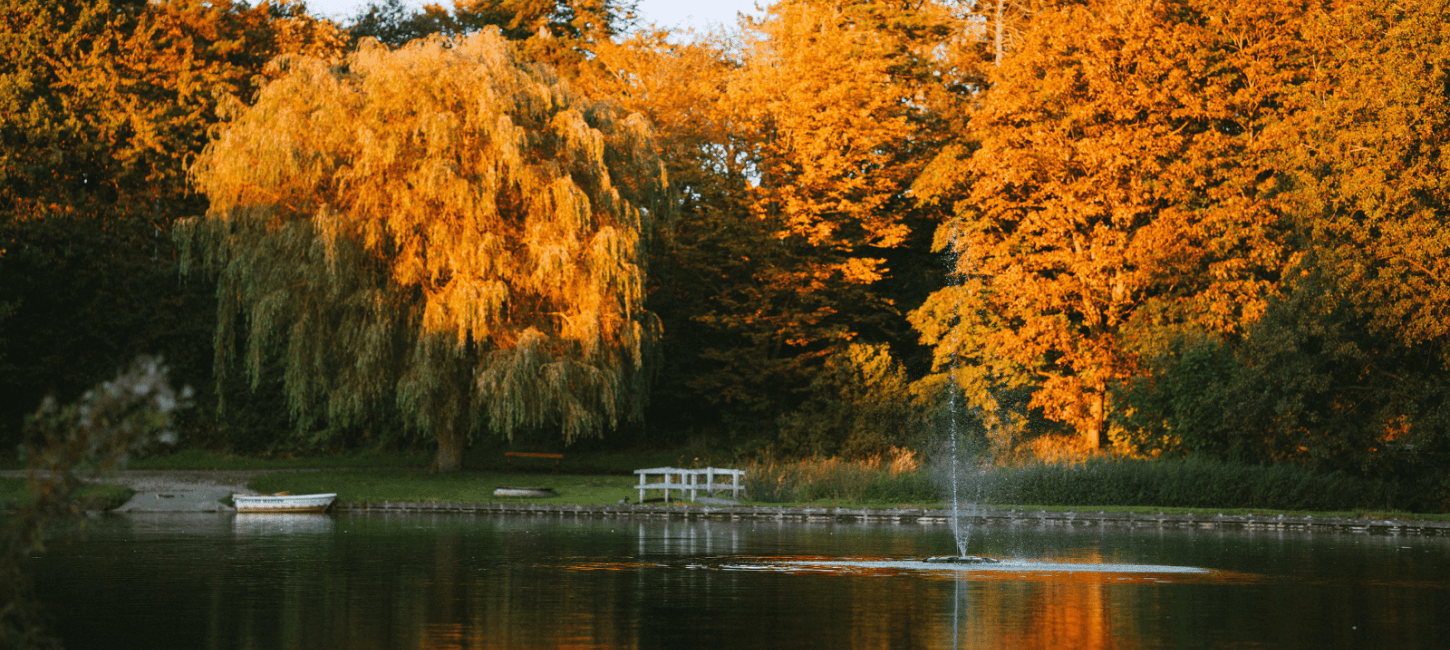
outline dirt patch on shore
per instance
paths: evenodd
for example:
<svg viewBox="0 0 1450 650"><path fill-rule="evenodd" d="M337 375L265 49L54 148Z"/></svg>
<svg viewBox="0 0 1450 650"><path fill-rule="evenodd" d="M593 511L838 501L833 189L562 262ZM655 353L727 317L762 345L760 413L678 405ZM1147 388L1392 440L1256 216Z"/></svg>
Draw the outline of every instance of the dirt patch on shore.
<svg viewBox="0 0 1450 650"><path fill-rule="evenodd" d="M232 510L224 502L233 494L253 495L258 494L246 486L254 476L281 471L316 471L312 470L275 470L131 470L100 476L87 482L121 485L135 491L131 499L113 510L113 512L215 512ZM24 470L0 471L0 476L22 478L27 474Z"/></svg>
<svg viewBox="0 0 1450 650"><path fill-rule="evenodd" d="M193 491L200 490L225 490L240 494L256 494L246 486L254 476L282 471L316 471L312 470L269 470L128 470L102 476L88 482L119 484L139 492ZM0 471L0 476L22 478L26 476L25 470Z"/></svg>

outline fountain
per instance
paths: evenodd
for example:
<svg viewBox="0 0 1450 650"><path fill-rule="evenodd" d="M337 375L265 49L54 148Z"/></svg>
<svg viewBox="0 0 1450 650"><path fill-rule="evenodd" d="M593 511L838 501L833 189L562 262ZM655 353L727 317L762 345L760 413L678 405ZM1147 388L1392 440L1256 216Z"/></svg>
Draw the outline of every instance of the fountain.
<svg viewBox="0 0 1450 650"><path fill-rule="evenodd" d="M937 482L947 493L950 512L949 520L957 551L955 556L928 557L922 561L929 563L968 565L996 563L995 559L968 554L974 520L978 517L990 461L986 453L986 436L969 436L964 432L958 402L958 391L954 380L949 383L946 410L945 443L939 453L936 476Z"/></svg>
<svg viewBox="0 0 1450 650"><path fill-rule="evenodd" d="M924 563L943 564L963 564L967 565L976 564L995 564L1000 562L996 559L982 556L976 556L961 555L957 556L938 556L928 557L922 560Z"/></svg>

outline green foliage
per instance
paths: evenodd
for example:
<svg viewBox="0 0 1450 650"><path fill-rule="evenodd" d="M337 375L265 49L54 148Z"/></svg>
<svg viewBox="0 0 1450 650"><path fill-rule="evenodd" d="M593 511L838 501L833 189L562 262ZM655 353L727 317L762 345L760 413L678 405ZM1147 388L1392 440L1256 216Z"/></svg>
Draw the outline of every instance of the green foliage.
<svg viewBox="0 0 1450 650"><path fill-rule="evenodd" d="M941 500L941 490L930 474L923 471L896 473L878 477L863 491L863 500L867 502L887 504L935 504Z"/></svg>
<svg viewBox="0 0 1450 650"><path fill-rule="evenodd" d="M1447 421L1439 412L1450 396L1439 361L1387 337L1374 334L1365 318L1332 293L1332 287L1310 275L1286 299L1272 301L1267 314L1235 346L1204 338L1183 338L1151 362L1149 375L1124 383L1119 394L1131 411L1118 421L1140 452L1176 456L1188 454L1246 463L1293 463L1313 468L1372 476L1399 475L1413 481L1445 457Z"/></svg>
<svg viewBox="0 0 1450 650"><path fill-rule="evenodd" d="M386 45L393 47L401 46L411 41L433 35L449 33L453 17L436 4L420 9L412 9L401 0L383 0L370 2L357 10L347 23L347 30L354 45L363 38L373 38Z"/></svg>
<svg viewBox="0 0 1450 650"><path fill-rule="evenodd" d="M823 501L858 504L865 502L910 503L933 503L940 500L940 493L927 472L917 471L913 454L897 451L893 461L887 463L879 456L861 461L850 461L837 458L784 461L769 457L749 464L744 481L747 498L753 501L768 503L803 503Z"/></svg>
<svg viewBox="0 0 1450 650"><path fill-rule="evenodd" d="M437 35L459 38L491 28L496 29L506 38L517 43L521 51L530 60L551 65L565 76L572 76L578 67L589 63L597 46L615 35L628 31L635 19L635 1L624 0L454 0L452 12L435 3L412 10L400 0L374 0L358 10L348 23L348 31L354 43L363 38L374 38L386 45L398 47L411 41Z"/></svg>
<svg viewBox="0 0 1450 650"><path fill-rule="evenodd" d="M120 485L108 484L85 484L78 488L71 497L81 510L92 511L108 510L122 505L134 495L135 491ZM25 479L0 478L0 511L13 510L33 504L36 498L27 488Z"/></svg>
<svg viewBox="0 0 1450 650"><path fill-rule="evenodd" d="M1243 457L1245 452L1236 448L1230 451L1230 443L1221 428L1229 408L1226 395L1239 368L1231 350L1218 341L1204 337L1196 339L1182 338L1174 342L1166 353L1154 360L1146 374L1123 382L1117 393L1125 408L1117 416L1117 422L1126 432L1125 436L1138 452L1155 457L1202 453L1218 457Z"/></svg>
<svg viewBox="0 0 1450 650"><path fill-rule="evenodd" d="M829 358L811 383L809 397L800 408L782 417L779 425L778 452L788 456L840 456L853 459L886 453L890 448L914 442L923 432L923 420L915 403L904 368L892 356L888 347L883 345L854 344Z"/></svg>
<svg viewBox="0 0 1450 650"><path fill-rule="evenodd" d="M337 453L307 457L279 458L264 458L232 455L189 449L166 455L158 455L135 461L129 465L133 469L166 470L238 470L344 468L360 469L379 468L426 467L431 459L427 452L362 452L346 454Z"/></svg>
<svg viewBox="0 0 1450 650"><path fill-rule="evenodd" d="M991 476L990 502L1045 505L1218 508L1254 508L1297 511L1399 510L1417 512L1444 512L1443 491L1437 492L1424 483L1401 483L1393 480L1357 478L1343 473L1318 473L1290 465L1262 466L1193 459L1184 461L1094 460L1077 466L1039 465L995 470Z"/></svg>

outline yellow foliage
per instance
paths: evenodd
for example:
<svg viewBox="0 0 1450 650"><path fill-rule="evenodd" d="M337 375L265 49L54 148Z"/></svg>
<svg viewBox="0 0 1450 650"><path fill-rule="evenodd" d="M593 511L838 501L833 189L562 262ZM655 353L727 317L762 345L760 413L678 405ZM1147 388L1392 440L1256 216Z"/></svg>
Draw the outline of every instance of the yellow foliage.
<svg viewBox="0 0 1450 650"><path fill-rule="evenodd" d="M928 128L928 98L941 82L921 76L921 66L933 56L932 42L919 36L951 24L951 16L938 4L848 2L782 2L772 6L766 19L748 23L742 68L729 87L729 101L741 131L758 145L760 179L751 208L758 217L777 222L778 237L799 237L815 248L852 257L838 262L824 262L821 271L839 273L843 282L869 284L882 278L888 270L880 258L852 255L865 248L886 249L903 245L909 233L901 203L906 189L926 159L911 154L929 149L934 136ZM893 31L893 25L911 22L926 25L914 40L907 30Z"/></svg>
<svg viewBox="0 0 1450 650"><path fill-rule="evenodd" d="M4 82L0 86L0 130L8 134L0 160L0 176L7 179L0 191L0 203L45 206L45 211L73 210L94 219L98 213L126 214L149 220L153 227L164 228L186 197L185 166L201 149L218 117L218 104L250 97L268 59L297 52L322 57L336 56L343 39L335 24L306 15L299 3L285 0L255 7L230 0L172 0L145 2L79 2L71 0L30 0L6 3L0 10L0 31L5 35Z"/></svg>
<svg viewBox="0 0 1450 650"><path fill-rule="evenodd" d="M1296 192L1321 265L1335 276L1341 288L1371 319L1372 328L1414 347L1432 343L1443 363L1450 355L1450 199L1450 159L1442 153L1450 142L1450 107L1446 91L1450 70L1450 41L1445 32L1450 6L1444 2L1343 2L1313 16L1302 29L1315 65L1298 87L1291 105L1298 109L1289 128L1299 137L1285 159L1303 185Z"/></svg>
<svg viewBox="0 0 1450 650"><path fill-rule="evenodd" d="M647 120L586 99L543 68L517 59L513 46L493 30L453 41L434 36L391 50L367 41L340 64L300 55L281 62L282 75L263 89L255 105L239 109L192 168L197 185L212 202L206 219L182 235L221 276L223 312L244 310L251 322L254 349L274 336L289 340L288 388L295 408L304 409L316 386L327 387L332 417L342 417L387 391L428 430L460 436L480 420L501 434L558 422L567 440L637 414L643 395L639 377L656 326L643 307L646 249L651 220L669 217L665 176Z"/></svg>
<svg viewBox="0 0 1450 650"><path fill-rule="evenodd" d="M1034 385L1033 407L1078 429L1096 447L1106 446L1111 383L1138 372L1130 338L1152 338L1178 327L1233 333L1260 316L1281 272L1294 259L1286 244L1281 193L1269 155L1276 143L1261 135L1296 71L1285 59L1297 34L1276 27L1300 14L1294 2L1154 3L1106 0L1042 11L1002 65L971 124L972 140L947 149L915 189L930 199L958 196L957 215L937 232L937 247L951 251L960 285L936 293L912 318L927 343L935 346L937 367L976 366L968 390Z"/></svg>
<svg viewBox="0 0 1450 650"><path fill-rule="evenodd" d="M582 345L632 336L629 325L644 296L641 241L646 215L620 192L605 164L605 134L590 125L583 112L614 127L612 147L649 157L649 141L643 124L582 103L565 89L513 62L509 44L496 37L482 34L445 47L441 40L419 42L396 51L365 46L347 60L347 74L338 74L326 61L301 57L288 62L288 74L267 88L256 105L234 120L194 168L198 184L212 202L212 214L225 221L252 217L252 206L264 205L269 219L307 218L331 249L339 239L359 239L372 254L390 263L390 281L401 287L415 287L423 294L422 325L426 330L509 348L530 328Z"/></svg>
<svg viewBox="0 0 1450 650"><path fill-rule="evenodd" d="M1068 435L1050 434L1033 438L1024 442L1023 447L1032 460L1048 464L1063 465L1078 464L1102 452L1085 437L1078 435Z"/></svg>

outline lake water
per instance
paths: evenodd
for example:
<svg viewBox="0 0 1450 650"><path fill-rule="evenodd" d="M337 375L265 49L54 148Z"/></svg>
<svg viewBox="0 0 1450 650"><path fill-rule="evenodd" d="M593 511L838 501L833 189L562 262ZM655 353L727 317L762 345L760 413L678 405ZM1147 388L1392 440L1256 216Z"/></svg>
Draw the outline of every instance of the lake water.
<svg viewBox="0 0 1450 650"><path fill-rule="evenodd" d="M70 650L125 648L265 649L476 648L1178 648L1267 647L1302 648L1444 648L1450 636L1450 539L1274 532L1089 529L977 529L970 552L1003 559L1003 564L965 570L919 563L918 558L955 552L945 528L755 522L613 520L427 515L134 515L104 517L71 541L56 542L31 564L41 598Z"/></svg>

